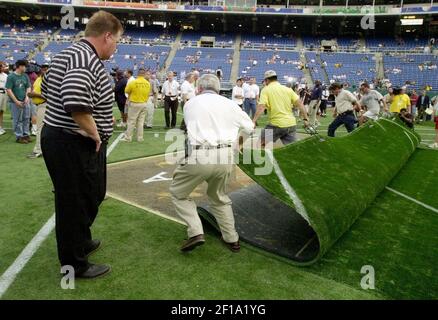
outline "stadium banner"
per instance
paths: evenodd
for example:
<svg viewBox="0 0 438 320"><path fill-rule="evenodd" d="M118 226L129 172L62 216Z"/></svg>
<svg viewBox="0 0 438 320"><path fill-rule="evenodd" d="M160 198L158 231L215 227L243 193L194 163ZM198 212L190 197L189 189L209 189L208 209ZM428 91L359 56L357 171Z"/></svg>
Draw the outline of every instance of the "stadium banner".
<svg viewBox="0 0 438 320"><path fill-rule="evenodd" d="M128 8L134 8L153 9L170 9L168 4L163 6L163 5L144 3L119 2L105 1L88 1L87 0L83 1L83 6L103 7L107 7ZM165 6L165 8L161 8L159 7L164 7Z"/></svg>
<svg viewBox="0 0 438 320"><path fill-rule="evenodd" d="M357 14L359 15L364 13L364 8L366 8L366 6L355 6L353 7L323 7L313 8L312 13L315 14L327 15L338 14L353 14L353 15ZM377 14L387 14L390 8L391 7L385 6L369 6L370 9L374 9L374 13Z"/></svg>

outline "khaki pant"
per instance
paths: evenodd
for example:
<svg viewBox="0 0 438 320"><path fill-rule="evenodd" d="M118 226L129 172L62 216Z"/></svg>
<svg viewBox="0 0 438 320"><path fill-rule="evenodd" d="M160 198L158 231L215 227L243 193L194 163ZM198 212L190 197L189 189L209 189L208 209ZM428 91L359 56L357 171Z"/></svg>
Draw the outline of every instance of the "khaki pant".
<svg viewBox="0 0 438 320"><path fill-rule="evenodd" d="M36 121L37 127L36 142L33 151L35 153L42 153L41 146L41 131L43 126L43 122L46 110L46 103L43 103L37 106L37 123Z"/></svg>
<svg viewBox="0 0 438 320"><path fill-rule="evenodd" d="M226 194L226 188L231 176L233 169L233 165L232 161L226 164L222 164L206 163L205 158L189 161L189 164L180 165L175 171L173 177L173 181L170 188L172 199L178 214L186 223L188 227L188 237L190 238L204 233L201 221L197 211L197 204L189 197L193 190L204 181L208 183L207 195L210 201L210 212L214 215L222 233L224 241L231 243L238 241L239 237L236 231L231 199ZM223 152L232 153L232 148L225 148L217 152ZM189 157L193 159L196 155L193 154Z"/></svg>
<svg viewBox="0 0 438 320"><path fill-rule="evenodd" d="M311 101L308 108L309 118L309 123L314 126L316 123L316 117L319 109L320 103L320 101L316 100L311 100Z"/></svg>
<svg viewBox="0 0 438 320"><path fill-rule="evenodd" d="M146 116L145 123L147 127L152 127L153 125L153 121L154 109L154 99L153 97L149 97L146 107Z"/></svg>
<svg viewBox="0 0 438 320"><path fill-rule="evenodd" d="M125 133L125 138L130 141L132 140L132 135L135 127L137 129L137 141L143 141L143 124L145 119L146 113L146 103L137 103L130 101L129 103L127 123L127 129Z"/></svg>

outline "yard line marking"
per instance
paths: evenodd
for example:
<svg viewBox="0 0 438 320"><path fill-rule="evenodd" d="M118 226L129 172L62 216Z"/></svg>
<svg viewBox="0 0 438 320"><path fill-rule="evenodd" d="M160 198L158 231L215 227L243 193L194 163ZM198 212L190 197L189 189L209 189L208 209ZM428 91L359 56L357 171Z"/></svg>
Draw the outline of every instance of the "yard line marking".
<svg viewBox="0 0 438 320"><path fill-rule="evenodd" d="M310 221L306 210L303 204L294 190L290 185L283 173L271 150L267 149L265 149L265 153L267 154L270 159L272 164L273 164L274 170L280 181L284 189L289 196L293 203L294 203L296 211L310 224Z"/></svg>
<svg viewBox="0 0 438 320"><path fill-rule="evenodd" d="M0 278L0 299L9 287L13 282L18 274L24 267L55 227L55 215L54 213L46 223L34 237L23 250L13 263L3 274Z"/></svg>
<svg viewBox="0 0 438 320"><path fill-rule="evenodd" d="M312 241L313 243L313 240L317 237L315 236L313 237L299 250L295 256L295 257L299 257L304 250L309 246Z"/></svg>
<svg viewBox="0 0 438 320"><path fill-rule="evenodd" d="M1 275L0 280L0 299L5 293L18 275L33 256L55 227L55 212L45 224L34 237L26 246L20 254L8 269ZM110 146L107 150L107 157L114 150L115 146L119 143L123 134L122 132Z"/></svg>
<svg viewBox="0 0 438 320"><path fill-rule="evenodd" d="M120 141L124 136L124 133L120 133L119 135L109 147L108 146L107 153L107 158L109 155L114 149Z"/></svg>
<svg viewBox="0 0 438 320"><path fill-rule="evenodd" d="M438 213L438 209L426 204L415 199L409 196L394 189L387 186L386 189L402 197L415 203L419 205L436 213Z"/></svg>
<svg viewBox="0 0 438 320"><path fill-rule="evenodd" d="M409 135L408 135L406 131L404 131L404 133L408 138L410 141L412 145L413 151L415 151L415 147L416 148L413 141Z"/></svg>

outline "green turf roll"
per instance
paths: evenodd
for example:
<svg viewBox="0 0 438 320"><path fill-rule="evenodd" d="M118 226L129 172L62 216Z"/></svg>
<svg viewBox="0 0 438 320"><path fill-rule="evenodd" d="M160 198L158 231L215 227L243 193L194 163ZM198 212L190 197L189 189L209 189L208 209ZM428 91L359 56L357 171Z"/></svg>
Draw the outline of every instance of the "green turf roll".
<svg viewBox="0 0 438 320"><path fill-rule="evenodd" d="M420 142L419 136L400 122L384 119L366 124L345 137L333 138L315 136L270 152L260 152L265 163L260 164L255 155L255 151L247 151L251 155L241 156L239 167L251 177L256 183L282 202L295 209L307 222L314 231L319 244L315 253L303 261L295 261L301 265L308 265L315 262L328 251L333 244L343 235L397 174L413 153ZM268 175L257 175L255 170L266 166L266 161L271 161L273 168Z"/></svg>

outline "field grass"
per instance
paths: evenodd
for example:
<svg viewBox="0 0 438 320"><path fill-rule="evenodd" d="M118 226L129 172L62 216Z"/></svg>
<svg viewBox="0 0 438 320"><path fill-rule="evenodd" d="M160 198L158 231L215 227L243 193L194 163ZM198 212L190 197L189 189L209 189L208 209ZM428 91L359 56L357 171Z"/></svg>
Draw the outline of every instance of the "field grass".
<svg viewBox="0 0 438 320"><path fill-rule="evenodd" d="M359 238L377 228L384 228L386 224L377 226L365 218L358 220L355 225L362 225L361 232L346 234L340 239L320 262L309 268L294 267L285 261L245 246L240 254L233 254L227 251L213 233L208 233L206 245L187 255L179 253L178 248L185 235L184 227L118 201L111 199L105 201L93 229L95 237L103 240L103 248L92 257L91 261L111 264L114 272L107 277L94 281L77 281L75 290L61 290L60 277L53 232L19 275L2 299L375 299L401 297L405 298L438 297L436 291L427 291L424 286L425 277L435 276L431 283L435 285L436 273L428 268L432 263L436 264L434 248L426 246L433 259L416 274L397 272L391 275L399 263L409 262L405 256L385 254L393 243L387 242L385 247L380 247L380 239L370 240L379 253L372 262L360 255ZM29 160L25 156L31 152L33 146L16 144L10 132L0 137L0 218L0 275L4 272L53 213L53 197L51 184L42 159ZM393 222L398 218L417 222L414 226L420 240L430 236L434 240L431 230L436 230L435 218L416 205L385 191L369 210L370 214L385 218L390 216L389 228L391 236L403 229ZM162 140L163 122L162 110L157 110L153 132L160 132L158 138L147 132L143 143L119 144L109 158L110 163L164 152L169 143ZM373 263L376 267L376 290L362 290L359 284L361 278L360 269L361 263ZM405 190L394 181L394 187L406 193L424 188L432 188L427 179L419 179L416 171L418 187L412 186ZM419 153L415 156L421 163L435 160L435 153L431 156ZM405 177L400 177L402 187L412 178L410 173ZM5 127L10 129L10 119L7 113ZM385 278L379 282L380 270L384 270ZM430 177L434 169L424 172L424 177ZM411 276L415 277L406 282L398 283ZM393 260L392 269L385 262ZM324 126L331 119L324 119ZM436 206L436 196L434 202L428 204ZM425 201L430 199L423 193ZM390 209L396 203L396 209Z"/></svg>

